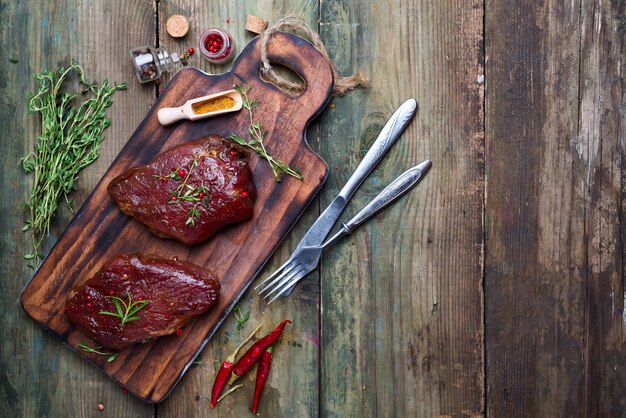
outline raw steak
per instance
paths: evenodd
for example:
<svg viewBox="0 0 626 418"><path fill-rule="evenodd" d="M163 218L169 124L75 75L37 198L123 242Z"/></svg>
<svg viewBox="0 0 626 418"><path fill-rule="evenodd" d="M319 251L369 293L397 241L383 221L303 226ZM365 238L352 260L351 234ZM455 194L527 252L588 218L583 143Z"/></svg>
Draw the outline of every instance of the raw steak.
<svg viewBox="0 0 626 418"><path fill-rule="evenodd" d="M173 148L160 155L149 164L131 169L112 180L108 186L108 192L117 203L121 210L147 225L156 236L173 238L189 245L197 244L206 240L228 225L249 220L253 215L253 206L256 195L256 190L247 160L248 155L241 147L228 141L217 135L210 135Z"/></svg>
<svg viewBox="0 0 626 418"><path fill-rule="evenodd" d="M204 313L213 306L220 293L220 284L212 272L188 262L165 259L154 256L135 254L124 254L116 257L108 263L93 277L86 282L72 289L65 307L65 312L71 321L86 331L89 337L106 347L121 349L151 337L156 337L174 333L194 316ZM118 313L112 295L128 303L129 294L133 302L142 300L150 302L135 314L140 318L125 323L122 327L121 318L101 313L106 312Z"/></svg>

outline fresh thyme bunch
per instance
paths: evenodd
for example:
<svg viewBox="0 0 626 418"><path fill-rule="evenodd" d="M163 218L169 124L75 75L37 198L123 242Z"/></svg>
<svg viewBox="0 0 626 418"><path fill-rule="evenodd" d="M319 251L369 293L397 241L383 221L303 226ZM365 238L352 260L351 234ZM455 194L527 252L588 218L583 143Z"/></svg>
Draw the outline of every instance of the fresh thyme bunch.
<svg viewBox="0 0 626 418"><path fill-rule="evenodd" d="M98 158L100 145L103 139L103 132L110 124L110 118L105 115L106 108L111 107L113 92L127 88L125 84L109 86L107 79L100 85L86 79L82 66L73 62L68 68L59 67L56 71L47 71L33 75L39 83L38 91L29 99L28 110L41 114L41 132L34 145L35 150L19 161L25 172L34 174L32 193L25 205L30 210L30 218L25 224L23 231L31 230L32 238L33 252L24 256L28 259L41 260L40 250L44 239L49 233L50 225L61 198L65 198L67 205L71 208L72 202L67 196L73 189L80 170L90 164ZM70 93L64 90L64 83L74 77L78 78L80 91ZM75 99L80 95L87 96L81 104Z"/></svg>

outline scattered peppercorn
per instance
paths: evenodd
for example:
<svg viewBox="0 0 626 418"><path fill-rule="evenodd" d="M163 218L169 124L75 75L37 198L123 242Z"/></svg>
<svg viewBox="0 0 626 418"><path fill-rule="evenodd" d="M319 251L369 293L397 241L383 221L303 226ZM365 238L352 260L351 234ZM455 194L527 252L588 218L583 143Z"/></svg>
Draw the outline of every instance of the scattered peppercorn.
<svg viewBox="0 0 626 418"><path fill-rule="evenodd" d="M187 49L187 53L190 55L193 55L195 52L194 48L191 47Z"/></svg>
<svg viewBox="0 0 626 418"><path fill-rule="evenodd" d="M186 175L186 171L184 169L180 169L181 170L178 170L177 174L179 175L177 176L184 177Z"/></svg>
<svg viewBox="0 0 626 418"><path fill-rule="evenodd" d="M244 191L241 193L241 195L243 198L247 198L248 197L248 193Z"/></svg>
<svg viewBox="0 0 626 418"><path fill-rule="evenodd" d="M86 302L86 307L88 308L92 308L93 306L94 305L90 302L88 302L87 304Z"/></svg>
<svg viewBox="0 0 626 418"><path fill-rule="evenodd" d="M99 411L103 411L104 409L104 405L101 403L100 402L97 406L97 407Z"/></svg>
<svg viewBox="0 0 626 418"><path fill-rule="evenodd" d="M182 329L178 329L177 331L176 329L176 334L177 336L181 336L183 334L183 330Z"/></svg>
<svg viewBox="0 0 626 418"><path fill-rule="evenodd" d="M122 391L124 394L128 394L130 392L125 388L123 388Z"/></svg>
<svg viewBox="0 0 626 418"><path fill-rule="evenodd" d="M178 199L176 195L172 195L171 199L172 201L176 201Z"/></svg>

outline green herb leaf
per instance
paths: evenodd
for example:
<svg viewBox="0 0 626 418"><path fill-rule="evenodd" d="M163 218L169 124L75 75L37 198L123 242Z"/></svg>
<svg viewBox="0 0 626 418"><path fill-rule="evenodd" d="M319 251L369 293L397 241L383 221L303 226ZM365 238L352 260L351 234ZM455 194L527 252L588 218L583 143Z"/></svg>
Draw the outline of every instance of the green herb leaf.
<svg viewBox="0 0 626 418"><path fill-rule="evenodd" d="M117 310L117 313L105 311L100 311L99 314L108 315L120 318L121 324L123 327L126 323L140 319L140 315L133 315L150 303L150 301L144 300L133 301L131 293L127 293L127 301L115 296L106 296L107 299L111 299L115 305Z"/></svg>
<svg viewBox="0 0 626 418"><path fill-rule="evenodd" d="M41 118L41 131L35 143L33 152L20 160L21 165L26 173L35 172L32 190L26 205L30 212L30 230L32 234L33 255L39 262L41 258L38 252L49 232L51 222L63 197L67 200L68 194L72 191L79 172L98 158L104 130L110 125L110 118L106 117L106 110L112 103L112 97L115 92L126 88L125 83L111 87L106 81L100 85L87 79L81 66L73 62L69 67L40 73L33 76L40 83L37 90L28 100L28 109L39 114ZM74 92L67 91L70 80L78 80L78 85ZM89 95L81 102L76 100L82 90Z"/></svg>
<svg viewBox="0 0 626 418"><path fill-rule="evenodd" d="M94 348L87 346L83 340L82 342L77 345L77 347L86 352L100 355L107 356L107 362L113 362L117 357L119 353L113 352L105 352L101 351L103 347L98 347Z"/></svg>
<svg viewBox="0 0 626 418"><path fill-rule="evenodd" d="M249 319L250 315L250 311L248 311L244 314L243 315L239 306L234 307L234 314L235 318L237 321L237 330L238 332L242 330L244 328L245 324Z"/></svg>

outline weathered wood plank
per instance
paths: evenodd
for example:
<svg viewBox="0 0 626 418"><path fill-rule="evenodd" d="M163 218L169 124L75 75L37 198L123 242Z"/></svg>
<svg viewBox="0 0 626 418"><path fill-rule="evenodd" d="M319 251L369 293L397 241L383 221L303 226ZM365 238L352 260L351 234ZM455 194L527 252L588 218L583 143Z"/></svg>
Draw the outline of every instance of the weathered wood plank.
<svg viewBox="0 0 626 418"><path fill-rule="evenodd" d="M4 194L0 200L2 241L0 272L2 293L0 297L2 328L6 334L1 343L0 367L3 377L0 392L0 411L7 416L90 416L103 415L96 409L99 401L105 405L107 417L152 416L155 408L122 393L118 386L37 326L19 307L18 298L29 272L22 255L31 251L27 236L20 233L24 216L20 203L26 200L32 180L23 174L17 165L17 160L31 150L39 128L39 120L27 112L26 101L35 84L32 73L77 59L83 66L88 76L94 80L127 81L130 89L115 95L114 104L108 111L113 124L107 129L99 160L81 173L76 192L72 196L78 208L133 130L154 98L154 90L140 87L135 81L127 57L127 50L133 45L151 43L155 36L155 17L154 2L147 0L127 0L104 4L60 0L42 3L38 1L2 2L0 13L3 23L0 34L4 47L0 54L0 119L6 138L0 142L2 164L5 168L1 177ZM65 208L54 222L47 248L54 242L73 215ZM9 58L18 59L17 63L10 62Z"/></svg>
<svg viewBox="0 0 626 418"><path fill-rule="evenodd" d="M584 277L584 213L577 199L582 180L576 166L578 159L571 146L577 127L577 106L579 39L579 4L546 4L545 8L525 2L487 1L486 81L487 85L486 116L487 157L486 244L486 291L487 413L493 416L575 416L580 407L583 323L580 315Z"/></svg>
<svg viewBox="0 0 626 418"><path fill-rule="evenodd" d="M611 9L608 1L550 2L540 5L527 2L488 1L487 6L487 90L486 113L487 122L486 281L487 414L495 416L624 416L623 373L614 367L624 359L623 282L620 224L623 139L618 128L623 106L623 74L619 62L623 62L623 32L618 32L620 11Z"/></svg>
<svg viewBox="0 0 626 418"><path fill-rule="evenodd" d="M580 80L579 141L577 150L581 160L581 170L586 176L585 191L586 285L583 306L585 324L584 347L584 388L581 411L588 417L605 416L626 416L626 368L626 329L624 275L624 239L626 235L624 197L624 162L626 131L626 82L624 65L626 61L626 3L622 1L597 0L583 2L581 10L582 31Z"/></svg>
<svg viewBox="0 0 626 418"><path fill-rule="evenodd" d="M342 219L347 219L372 199L382 188L405 169L429 157L434 167L420 186L347 239L326 252L322 261L321 415L326 416L479 416L483 414L483 298L482 293L483 133L482 85L476 80L483 74L482 57L483 1L390 1L386 2L328 1L321 2L321 34L342 73L363 69L372 75L372 89L360 90L333 101L335 108L322 117L321 145L332 171L321 202L324 207L344 184L377 135L388 117L403 100L414 95L420 107L417 117L394 148L356 194Z"/></svg>
<svg viewBox="0 0 626 418"><path fill-rule="evenodd" d="M208 404L216 370L228 354L258 325L262 324L261 335L287 317L293 321L293 326L287 329L281 343L276 348L271 372L261 402L260 413L265 416L318 416L318 397L319 291L315 276L301 284L288 299L277 300L269 309L260 300L255 291L249 290L238 304L243 312L250 311L250 319L242 332L237 331L236 322L232 314L227 319L201 355L202 365L190 370L174 391L158 408L158 416L244 416L249 414L254 386L254 369L244 381L245 387L227 398L214 410L209 409ZM222 27L232 35L240 51L252 37L245 29L246 14L256 14L272 22L281 17L294 14L302 17L311 25L315 27L317 16L317 1L286 1L276 2L264 0L257 2L235 2L219 1L198 3L190 1L170 2L161 2L159 6L160 44L174 51L185 51L190 45L198 50L198 39L203 30L210 26ZM282 264L319 212L318 206L315 202L304 215L292 232L276 252L274 257L260 277L265 277ZM166 19L173 14L183 14L190 19L190 33L181 40L174 40L164 32ZM189 64L211 73L226 72L230 65L218 66L210 64L196 52ZM308 129L307 140L314 150L319 150L318 126L314 124Z"/></svg>

